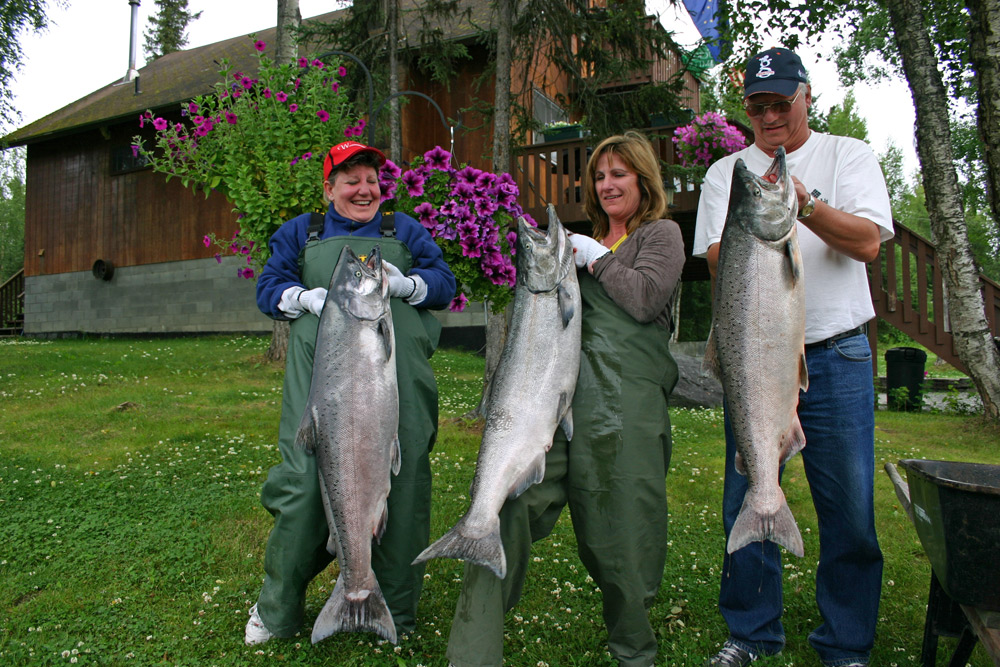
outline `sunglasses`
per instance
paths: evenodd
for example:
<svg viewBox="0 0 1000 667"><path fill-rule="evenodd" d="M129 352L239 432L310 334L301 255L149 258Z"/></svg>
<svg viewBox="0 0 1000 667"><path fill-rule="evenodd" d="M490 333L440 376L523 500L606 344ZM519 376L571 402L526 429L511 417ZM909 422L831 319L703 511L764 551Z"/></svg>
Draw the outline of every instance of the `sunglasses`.
<svg viewBox="0 0 1000 667"><path fill-rule="evenodd" d="M751 103L748 101L744 101L744 107L746 114L750 117L756 117L761 116L766 113L769 108L779 114L788 113L801 94L801 88L791 99L768 103Z"/></svg>

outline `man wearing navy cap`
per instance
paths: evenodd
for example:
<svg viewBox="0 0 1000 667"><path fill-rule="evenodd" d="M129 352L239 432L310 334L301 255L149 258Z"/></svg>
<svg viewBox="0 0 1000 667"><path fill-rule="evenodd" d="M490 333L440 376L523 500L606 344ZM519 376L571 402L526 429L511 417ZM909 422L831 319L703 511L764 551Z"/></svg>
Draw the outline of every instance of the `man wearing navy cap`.
<svg viewBox="0 0 1000 667"><path fill-rule="evenodd" d="M429 360L439 341L440 324L426 309L441 309L453 299L457 282L434 239L418 221L403 213L380 213L381 193L378 170L387 160L380 150L351 140L332 147L325 158L322 187L329 205L325 213L304 213L284 223L269 240L270 257L257 283L257 306L271 318L291 321L278 438L282 461L271 469L261 491L261 502L275 518L265 552L265 579L256 604L252 606L244 637L246 645L262 644L274 637L292 637L303 623L307 585L333 560L327 549L328 529L314 456L293 444L309 392L317 331L333 270L345 245L359 255L368 255L377 243L388 274L399 394L400 471L391 480L386 526L380 542L372 544L372 565L399 635L415 630L416 609L423 579L423 568L410 563L429 544L431 479L428 454L437 434L438 394Z"/></svg>
<svg viewBox="0 0 1000 667"><path fill-rule="evenodd" d="M812 90L800 58L788 49L776 48L758 53L748 60L744 84L744 108L754 131L754 144L711 165L700 192L693 254L705 257L714 280L719 258L719 244L727 214L731 179L736 160L742 158L752 173L763 174L771 164L777 148L783 145L798 199L798 236L804 270L806 314L805 355L810 387L799 395L798 416L807 440L801 457L818 517L820 549L816 578L816 600L823 621L808 637L824 665L831 667L867 666L874 639L881 585L882 557L874 527L874 401L871 351L864 328L874 316L865 264L878 258L880 244L893 236L889 199L880 167L870 148L860 140L813 132L807 123ZM781 563L777 544L758 541L723 557L719 606L731 635L706 665L742 667L760 656L778 654L784 645ZM726 467L723 501L723 519L727 540L747 489L746 478L735 471L735 442L726 418Z"/></svg>

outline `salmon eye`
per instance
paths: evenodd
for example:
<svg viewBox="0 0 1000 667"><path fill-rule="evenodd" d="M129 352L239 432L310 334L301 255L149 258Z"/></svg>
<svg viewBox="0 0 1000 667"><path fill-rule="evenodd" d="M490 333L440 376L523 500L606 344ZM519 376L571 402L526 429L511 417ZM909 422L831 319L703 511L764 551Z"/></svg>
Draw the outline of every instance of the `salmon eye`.
<svg viewBox="0 0 1000 667"><path fill-rule="evenodd" d="M355 272L355 276L358 278L362 277L362 272L359 270Z"/></svg>

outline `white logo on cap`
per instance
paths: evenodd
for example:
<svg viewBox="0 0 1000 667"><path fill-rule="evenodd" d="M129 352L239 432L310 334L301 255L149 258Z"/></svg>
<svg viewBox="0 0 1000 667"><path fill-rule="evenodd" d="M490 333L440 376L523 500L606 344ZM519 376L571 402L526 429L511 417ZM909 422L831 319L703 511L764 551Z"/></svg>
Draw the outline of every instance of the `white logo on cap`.
<svg viewBox="0 0 1000 667"><path fill-rule="evenodd" d="M771 67L771 59L770 55L765 55L760 58L760 65L757 74L757 78L767 78L774 75L775 71Z"/></svg>

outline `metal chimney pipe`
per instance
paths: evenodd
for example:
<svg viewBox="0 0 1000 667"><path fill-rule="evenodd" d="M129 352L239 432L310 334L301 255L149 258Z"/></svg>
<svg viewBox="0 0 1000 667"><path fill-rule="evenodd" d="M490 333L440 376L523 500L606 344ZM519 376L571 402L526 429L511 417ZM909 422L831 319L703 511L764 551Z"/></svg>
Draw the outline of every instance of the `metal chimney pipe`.
<svg viewBox="0 0 1000 667"><path fill-rule="evenodd" d="M131 7L131 27L129 53L128 69L122 83L126 83L134 80L138 78L139 74L136 68L138 32L138 11L141 0L128 0Z"/></svg>

